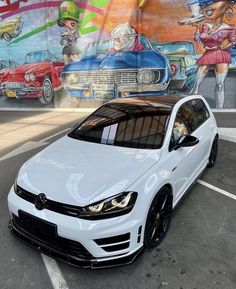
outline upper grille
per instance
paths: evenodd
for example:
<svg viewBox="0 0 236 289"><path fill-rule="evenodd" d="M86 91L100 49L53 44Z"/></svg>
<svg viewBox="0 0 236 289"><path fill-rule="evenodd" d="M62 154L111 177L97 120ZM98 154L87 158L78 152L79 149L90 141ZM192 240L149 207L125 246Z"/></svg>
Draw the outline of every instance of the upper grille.
<svg viewBox="0 0 236 289"><path fill-rule="evenodd" d="M43 209L45 209L73 217L76 217L82 219L92 220L96 220L105 219L111 217L111 214L107 214L95 215L84 214L84 208L79 206L68 204L63 203L51 200L46 198L45 203ZM33 194L22 188L17 185L17 188L15 189L15 193L20 197L25 200L33 204L37 207L37 201L38 195L34 194ZM131 212L132 208L132 206L130 206L125 209L115 212L112 213L112 217L117 217L127 213Z"/></svg>
<svg viewBox="0 0 236 289"><path fill-rule="evenodd" d="M80 207L76 206L70 205L65 204L50 200L47 200L45 208L50 210L53 211L63 214L75 217L79 215L80 211ZM29 202L34 204L36 200L37 195L33 194L29 192L17 185L16 192L17 195L22 198Z"/></svg>
<svg viewBox="0 0 236 289"><path fill-rule="evenodd" d="M110 72L101 71L97 72L80 72L76 75L79 77L78 84L85 84L106 85L112 85L116 84L120 85L124 84L137 84L137 74L138 72L134 70L135 71L121 72L116 71Z"/></svg>

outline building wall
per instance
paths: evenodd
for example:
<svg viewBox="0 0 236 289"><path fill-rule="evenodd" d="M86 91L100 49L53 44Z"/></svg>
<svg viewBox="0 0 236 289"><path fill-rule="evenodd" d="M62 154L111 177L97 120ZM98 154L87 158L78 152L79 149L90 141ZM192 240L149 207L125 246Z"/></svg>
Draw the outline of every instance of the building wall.
<svg viewBox="0 0 236 289"><path fill-rule="evenodd" d="M0 2L0 31L1 35L0 46L1 69L0 74L0 107L95 107L108 100L108 98L97 99L95 95L75 97L63 88L64 81L60 78L62 69L68 72L63 53L62 36L66 30L65 26L59 26L58 21L60 17L59 7L69 1L29 0L5 0ZM139 33L144 33L151 42L174 42L185 41L192 42L196 51L195 55L185 51L184 45L182 52L176 43L177 51L172 51L169 55L163 56L168 58L171 65L172 73L175 66L184 73L185 69L192 79L181 89L173 86L174 80L179 81L182 76L170 75L170 84L167 88L162 90L152 91L153 94L164 94L168 93L185 94L190 94L196 81L198 66L196 62L205 51L204 45L193 39L196 31L196 26L188 24L180 25L180 21L192 15L191 7L186 5L188 0L131 0L127 1L119 0L76 0L72 1L78 7L77 17L80 21L77 28L80 34L74 45L79 53L78 58L68 60L78 62L83 58L85 50L88 44L94 41L108 38L115 27L121 24L128 23ZM236 66L236 49L231 49L232 61L224 83L221 79L221 87L225 82L225 87L223 87L225 100L222 106L224 108L236 108L235 70ZM216 78L214 73L215 65L211 65L209 72L200 85L199 92L205 96L211 106L221 108L217 103ZM236 22L236 16L228 17L225 12L222 21L234 30ZM43 57L47 58L47 54L31 53L40 50L49 51L52 59L42 66ZM209 22L205 17L202 21L193 23L202 25ZM232 3L230 7L233 13L236 8ZM160 65L157 59L155 66L156 70ZM27 61L32 63L25 64L25 57L28 53ZM158 54L166 54L164 50L159 50ZM204 0L208 6L213 5L208 1ZM41 97L44 91L46 98ZM145 54L145 62L149 54ZM114 74L117 68L112 68ZM13 65L17 67L5 68ZM121 96L114 93L114 97ZM232 35L230 41L234 42ZM143 94L147 92L142 88ZM173 60L174 55L178 60ZM137 69L141 65L137 63ZM50 90L54 91L52 96Z"/></svg>

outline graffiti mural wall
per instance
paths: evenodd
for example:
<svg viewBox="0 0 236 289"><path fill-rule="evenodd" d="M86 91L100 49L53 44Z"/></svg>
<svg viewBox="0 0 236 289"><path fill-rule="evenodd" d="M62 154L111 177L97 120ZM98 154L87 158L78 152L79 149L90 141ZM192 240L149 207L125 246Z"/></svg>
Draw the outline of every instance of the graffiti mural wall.
<svg viewBox="0 0 236 289"><path fill-rule="evenodd" d="M95 107L113 98L140 94L144 96L170 93L179 94L203 94L212 108L236 108L236 85L234 80L236 73L236 30L235 1L199 0L134 0L66 0L62 1L44 0L1 0L0 8L0 107Z"/></svg>

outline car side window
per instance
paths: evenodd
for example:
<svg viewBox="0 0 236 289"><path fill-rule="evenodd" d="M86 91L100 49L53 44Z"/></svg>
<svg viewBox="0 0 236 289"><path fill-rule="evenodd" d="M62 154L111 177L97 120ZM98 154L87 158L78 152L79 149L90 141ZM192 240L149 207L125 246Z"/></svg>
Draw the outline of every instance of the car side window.
<svg viewBox="0 0 236 289"><path fill-rule="evenodd" d="M191 107L189 102L185 102L179 109L177 115L183 120L186 125L188 129L189 134L190 134L196 129L197 125L195 118L193 114L192 105Z"/></svg>
<svg viewBox="0 0 236 289"><path fill-rule="evenodd" d="M193 115L196 121L197 127L201 126L210 116L209 112L206 106L202 100L200 99L195 99L191 101L191 105L193 110Z"/></svg>
<svg viewBox="0 0 236 289"><path fill-rule="evenodd" d="M184 103L179 109L177 113L172 131L171 139L169 149L171 150L178 142L181 137L185 135L190 135L193 130L194 126L195 128L195 123L191 116L192 114L191 108L190 107L188 103Z"/></svg>

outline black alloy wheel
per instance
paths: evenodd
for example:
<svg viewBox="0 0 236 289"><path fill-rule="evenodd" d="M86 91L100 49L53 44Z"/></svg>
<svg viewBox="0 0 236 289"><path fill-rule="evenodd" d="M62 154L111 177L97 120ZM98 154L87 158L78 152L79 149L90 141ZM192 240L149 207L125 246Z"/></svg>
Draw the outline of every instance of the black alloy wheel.
<svg viewBox="0 0 236 289"><path fill-rule="evenodd" d="M216 163L218 151L218 135L216 135L213 142L209 158L208 167L214 167L214 166Z"/></svg>
<svg viewBox="0 0 236 289"><path fill-rule="evenodd" d="M166 235L168 230L172 214L172 209L173 197L171 191L167 187L163 187L157 194L151 204L148 214L146 222L144 240L144 246L148 248L157 247L155 246L159 245Z"/></svg>

